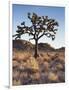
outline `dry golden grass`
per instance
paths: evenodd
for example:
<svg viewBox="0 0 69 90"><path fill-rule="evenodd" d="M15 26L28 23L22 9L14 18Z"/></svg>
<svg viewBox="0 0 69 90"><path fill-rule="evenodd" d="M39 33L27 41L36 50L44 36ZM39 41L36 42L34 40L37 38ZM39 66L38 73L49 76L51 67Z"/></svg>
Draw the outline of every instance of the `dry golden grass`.
<svg viewBox="0 0 69 90"><path fill-rule="evenodd" d="M31 75L32 80L39 80L40 78L40 74L39 73L35 73Z"/></svg>
<svg viewBox="0 0 69 90"><path fill-rule="evenodd" d="M13 60L21 61L19 60L23 61L21 60L25 60L29 59L30 56L31 58L31 54L28 52L18 52L18 51L15 53L13 53L13 57L14 55Z"/></svg>
<svg viewBox="0 0 69 90"><path fill-rule="evenodd" d="M48 71L49 70L49 66L50 66L48 62L46 61L44 62L45 70Z"/></svg>
<svg viewBox="0 0 69 90"><path fill-rule="evenodd" d="M19 80L13 80L13 85L16 86L17 85L21 85L21 81Z"/></svg>
<svg viewBox="0 0 69 90"><path fill-rule="evenodd" d="M48 77L49 80L53 82L56 81L58 81L58 77L57 74L53 73L54 72L49 72Z"/></svg>
<svg viewBox="0 0 69 90"><path fill-rule="evenodd" d="M17 52L13 52L13 59L12 63L13 69L13 76L12 74L13 78L13 85L25 85L30 84L43 83L47 83L60 82L64 82L65 80L64 74L65 70L65 65L64 67L65 61L64 62L65 55L64 57L64 52L40 52L40 54L37 58L37 59L34 58L32 53L19 51L15 51Z"/></svg>
<svg viewBox="0 0 69 90"><path fill-rule="evenodd" d="M44 61L48 61L49 63L50 59L50 56L46 53L42 53L40 54L42 58Z"/></svg>
<svg viewBox="0 0 69 90"><path fill-rule="evenodd" d="M18 67L19 65L20 64L16 61L13 61L12 65L14 66L12 67Z"/></svg>
<svg viewBox="0 0 69 90"><path fill-rule="evenodd" d="M56 65L57 69L59 70L63 69L63 65L59 63L59 64Z"/></svg>
<svg viewBox="0 0 69 90"><path fill-rule="evenodd" d="M39 66L37 61L36 61L34 57L30 57L28 61L27 59L27 67L32 69L35 70L39 70Z"/></svg>

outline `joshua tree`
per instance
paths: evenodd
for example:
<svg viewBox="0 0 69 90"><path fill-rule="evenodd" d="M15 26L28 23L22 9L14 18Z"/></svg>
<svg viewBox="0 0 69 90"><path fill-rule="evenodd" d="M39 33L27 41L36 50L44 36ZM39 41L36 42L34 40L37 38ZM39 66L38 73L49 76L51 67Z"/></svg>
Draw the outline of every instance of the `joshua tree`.
<svg viewBox="0 0 69 90"><path fill-rule="evenodd" d="M28 39L30 40L34 39L35 41L35 52L34 57L37 58L38 54L38 40L45 35L46 36L49 38L52 38L53 41L55 38L56 31L59 30L55 27L58 26L58 22L56 21L54 20L56 19L49 19L48 16L39 16L35 13L31 14L32 13L28 13L28 17L31 22L31 25L30 26L26 26L25 23L26 22L22 22L20 26L17 26L18 30L15 32L18 33L12 36L16 38L15 39L21 38L21 35L26 34L28 34L30 36L31 34L32 38Z"/></svg>

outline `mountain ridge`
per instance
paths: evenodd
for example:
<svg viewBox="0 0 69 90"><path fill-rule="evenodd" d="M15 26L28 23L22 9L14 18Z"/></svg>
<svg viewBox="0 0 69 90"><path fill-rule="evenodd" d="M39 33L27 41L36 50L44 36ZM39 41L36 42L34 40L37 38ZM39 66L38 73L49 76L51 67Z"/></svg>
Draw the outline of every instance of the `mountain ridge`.
<svg viewBox="0 0 69 90"><path fill-rule="evenodd" d="M24 50L28 51L31 50L29 51L33 51L35 47L35 45L28 41L24 40L13 40L13 49L21 50L26 51ZM64 51L66 49L64 47L58 48L60 49L56 49L49 44L47 43L38 43L38 50L45 51L57 51L55 50L60 51Z"/></svg>

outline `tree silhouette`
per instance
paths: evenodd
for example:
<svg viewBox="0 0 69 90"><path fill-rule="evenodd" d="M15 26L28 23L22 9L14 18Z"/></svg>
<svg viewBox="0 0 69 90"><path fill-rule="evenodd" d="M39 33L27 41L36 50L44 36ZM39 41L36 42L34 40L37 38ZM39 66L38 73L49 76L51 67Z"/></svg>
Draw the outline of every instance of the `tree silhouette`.
<svg viewBox="0 0 69 90"><path fill-rule="evenodd" d="M16 38L14 39L20 39L23 34L28 34L30 37L30 35L33 37L28 40L33 40L34 38L35 42L35 52L34 57L37 58L38 54L38 40L45 35L46 36L49 38L52 38L53 41L55 38L56 31L59 29L55 28L58 26L58 22L56 21L54 20L56 19L49 19L48 16L39 16L35 13L31 14L32 13L28 13L28 18L31 22L31 25L30 26L26 26L25 23L26 22L22 22L20 26L17 26L18 30L15 32L18 33L12 36Z"/></svg>

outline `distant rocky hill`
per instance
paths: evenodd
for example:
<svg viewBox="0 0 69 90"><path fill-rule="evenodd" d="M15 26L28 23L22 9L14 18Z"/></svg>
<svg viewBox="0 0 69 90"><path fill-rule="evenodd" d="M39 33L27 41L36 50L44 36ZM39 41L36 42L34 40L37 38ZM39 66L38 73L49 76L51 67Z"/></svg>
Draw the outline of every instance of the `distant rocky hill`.
<svg viewBox="0 0 69 90"><path fill-rule="evenodd" d="M27 41L23 40L13 40L13 49L21 50L25 51L23 50L33 50L34 45L31 43Z"/></svg>
<svg viewBox="0 0 69 90"><path fill-rule="evenodd" d="M39 43L38 45L38 49L42 51L42 50L45 51L54 51L55 50L50 44L46 43Z"/></svg>
<svg viewBox="0 0 69 90"><path fill-rule="evenodd" d="M65 47L61 47L61 48L55 50L60 51L65 51Z"/></svg>
<svg viewBox="0 0 69 90"><path fill-rule="evenodd" d="M24 40L13 40L13 49L26 51L33 51L35 46L35 45L28 41ZM49 45L51 44L45 43L39 43L38 45L38 49L42 51L53 51L57 50L58 51L62 51L66 49L63 47L59 49L54 49L54 48Z"/></svg>

